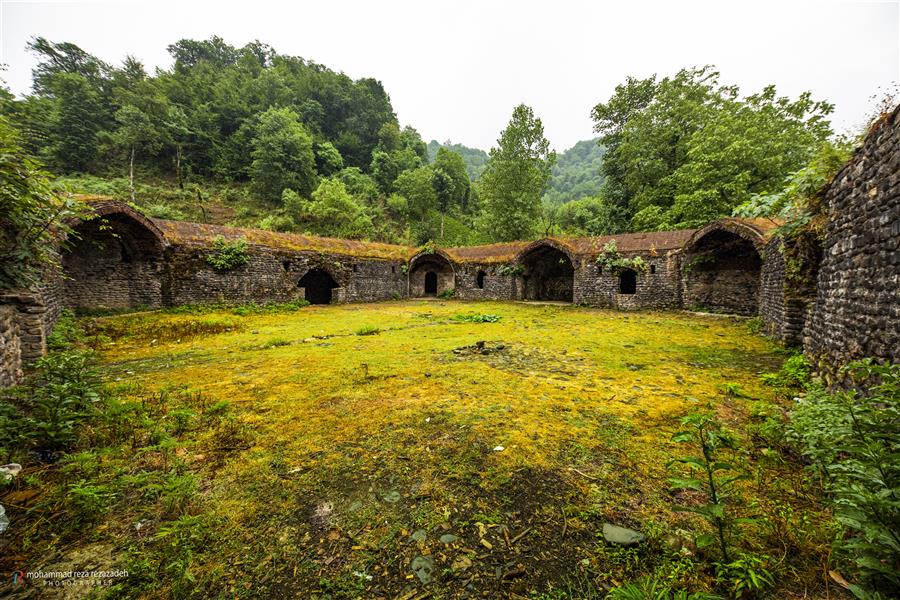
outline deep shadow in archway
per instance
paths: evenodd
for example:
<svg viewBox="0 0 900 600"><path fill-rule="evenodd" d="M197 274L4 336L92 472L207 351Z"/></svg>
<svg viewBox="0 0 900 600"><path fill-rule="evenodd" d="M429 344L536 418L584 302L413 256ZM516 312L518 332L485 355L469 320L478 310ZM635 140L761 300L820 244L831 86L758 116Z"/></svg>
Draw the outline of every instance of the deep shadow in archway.
<svg viewBox="0 0 900 600"><path fill-rule="evenodd" d="M553 246L543 245L536 247L525 254L521 260L525 269L523 279L523 300L546 300L571 302L573 300L574 272L573 264L567 254Z"/></svg>
<svg viewBox="0 0 900 600"><path fill-rule="evenodd" d="M751 241L732 232L722 229L715 229L707 233L686 249L684 306L749 315L757 314L759 309L759 291L762 260L756 247Z"/></svg>
<svg viewBox="0 0 900 600"><path fill-rule="evenodd" d="M424 284L424 291L425 295L437 295L438 279L437 274L433 271L429 271L425 273Z"/></svg>
<svg viewBox="0 0 900 600"><path fill-rule="evenodd" d="M74 224L69 247L61 254L65 291L64 297L66 306L75 309L157 307L162 304L161 274L163 257L163 243L160 235L151 223L127 209L119 212L110 211L106 214Z"/></svg>
<svg viewBox="0 0 900 600"><path fill-rule="evenodd" d="M304 298L311 304L330 304L332 301L332 292L338 285L332 276L325 269L315 268L308 271L298 282L298 287L304 288Z"/></svg>

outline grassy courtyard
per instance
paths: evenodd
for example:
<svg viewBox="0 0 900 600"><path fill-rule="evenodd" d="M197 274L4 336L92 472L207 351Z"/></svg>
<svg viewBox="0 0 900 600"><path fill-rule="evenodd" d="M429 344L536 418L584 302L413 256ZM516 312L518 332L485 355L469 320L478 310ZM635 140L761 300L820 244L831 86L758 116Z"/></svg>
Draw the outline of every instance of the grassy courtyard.
<svg viewBox="0 0 900 600"><path fill-rule="evenodd" d="M697 451L671 440L686 413L711 409L737 440L728 457L746 475L728 504L736 516L761 518L733 530L734 551L759 558L775 580L774 597L814 597L824 584L823 565L832 533L799 465L773 448L771 435L787 401L761 382L760 374L779 370L786 355L739 319L663 312L625 313L560 305L414 301L280 310L186 309L82 319L81 345L95 347L110 397L105 417L82 433L81 450L50 466L23 473L19 486L2 501L28 524L15 526L12 556L33 568L127 568L130 579L92 593L139 597L188 597L449 598L453 597L598 598L624 582L651 577L674 589L709 591L716 585L711 550L695 548L692 538L711 529L704 520L674 508L703 502L699 492L670 492L668 460ZM604 542L604 522L641 531L647 539L633 548Z"/></svg>

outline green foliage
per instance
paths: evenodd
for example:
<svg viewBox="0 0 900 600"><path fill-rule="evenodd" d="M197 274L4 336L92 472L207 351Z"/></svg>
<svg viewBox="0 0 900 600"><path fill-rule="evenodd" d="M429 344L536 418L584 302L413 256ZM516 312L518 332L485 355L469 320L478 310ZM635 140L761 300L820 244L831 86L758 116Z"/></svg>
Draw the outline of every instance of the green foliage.
<svg viewBox="0 0 900 600"><path fill-rule="evenodd" d="M837 555L862 582L852 589L859 599L870 593L896 594L900 589L900 469L900 367L891 364L879 365L867 360L851 364L846 371L856 386L866 383L870 389L865 395L855 390L828 392L817 385L812 386L791 415L791 430L793 438L823 479L835 517L844 529L844 534L834 542Z"/></svg>
<svg viewBox="0 0 900 600"><path fill-rule="evenodd" d="M451 321L465 323L492 323L499 322L503 318L499 315L478 313L459 313L451 317Z"/></svg>
<svg viewBox="0 0 900 600"><path fill-rule="evenodd" d="M354 334L358 336L363 336L374 335L380 333L381 329L377 326L369 325L365 325L355 330Z"/></svg>
<svg viewBox="0 0 900 600"><path fill-rule="evenodd" d="M53 459L58 452L72 449L77 441L79 424L102 408L101 387L94 365L94 356L88 351L66 350L51 353L36 362L34 372L20 388L14 388L10 400L0 401L0 444L10 452L20 449L34 450L47 460Z"/></svg>
<svg viewBox="0 0 900 600"><path fill-rule="evenodd" d="M753 218L765 217L778 220L782 222L778 229L778 234L788 238L794 237L801 231L809 226L814 217L821 212L821 197L826 186L850 158L853 146L851 140L841 139L836 141L828 140L821 144L806 166L787 175L782 185L777 187L778 191L754 194L745 202L735 208L733 214L738 217Z"/></svg>
<svg viewBox="0 0 900 600"><path fill-rule="evenodd" d="M289 190L285 192L284 201L287 208L296 214L297 221L306 224L316 233L322 235L354 239L368 238L373 232L373 224L365 209L348 191L344 184L339 179L323 179L313 193L311 202L303 201Z"/></svg>
<svg viewBox="0 0 900 600"><path fill-rule="evenodd" d="M532 236L541 211L541 198L547 185L556 156L545 137L541 120L535 117L532 109L523 104L516 107L507 128L501 133L497 147L491 149L489 162L478 184L478 195L482 203L483 211L482 232L490 239L496 242L528 239Z"/></svg>
<svg viewBox="0 0 900 600"><path fill-rule="evenodd" d="M779 371L774 373L765 373L760 376L764 383L775 388L783 395L800 391L809 384L810 380L811 367L807 359L803 354L798 352L790 356L783 364Z"/></svg>
<svg viewBox="0 0 900 600"><path fill-rule="evenodd" d="M446 290L438 294L438 298L446 300L449 299L453 298L455 294L455 288L451 288L451 289Z"/></svg>
<svg viewBox="0 0 900 600"><path fill-rule="evenodd" d="M689 592L682 590L674 590L654 577L647 577L635 582L626 584L615 588L608 593L607 600L722 600L721 596L704 592Z"/></svg>
<svg viewBox="0 0 900 600"><path fill-rule="evenodd" d="M513 264L504 264L497 268L497 272L499 275L510 276L518 276L523 274L525 270L524 264L519 263Z"/></svg>
<svg viewBox="0 0 900 600"><path fill-rule="evenodd" d="M67 498L67 504L72 512L72 516L77 522L90 523L98 521L106 512L112 500L113 493L109 485L95 484L82 480L69 486Z"/></svg>
<svg viewBox="0 0 900 600"><path fill-rule="evenodd" d="M83 215L84 207L80 203L56 194L40 164L26 153L21 144L18 134L4 117L0 117L0 289L14 288L28 285L35 282L42 269L57 264L57 255L52 251L56 240L55 232L63 235L72 233L69 223L70 219Z"/></svg>
<svg viewBox="0 0 900 600"><path fill-rule="evenodd" d="M702 504L676 507L676 510L699 515L713 527L715 534L703 534L696 539L697 546L701 548L717 543L722 563L730 563L729 538L736 523L747 520L736 520L728 510L728 500L733 494L734 484L748 477L733 464L721 457L723 450L734 450L734 439L732 434L724 429L711 413L695 412L683 417L682 424L688 428L673 436L674 441L695 446L700 450L700 455L691 455L674 458L667 466L682 465L687 467L688 476L668 479L674 490L688 490L703 493L706 501Z"/></svg>
<svg viewBox="0 0 900 600"><path fill-rule="evenodd" d="M604 245L596 260L603 273L613 276L617 276L626 270L632 270L638 273L646 273L649 267L642 257L638 256L627 258L621 256L618 250L616 241L612 240Z"/></svg>
<svg viewBox="0 0 900 600"><path fill-rule="evenodd" d="M598 236L621 232L622 210L598 197L584 197L579 199L573 200L559 206L545 205L545 210L548 214L547 218L555 225L559 227L561 233L576 236Z"/></svg>
<svg viewBox="0 0 900 600"><path fill-rule="evenodd" d="M317 178L311 137L302 124L297 113L288 108L271 108L259 116L256 133L252 140L251 164L249 174L255 190L263 197L272 200L279 200L284 189L288 188L296 191L302 196L308 196L315 187Z"/></svg>
<svg viewBox="0 0 900 600"><path fill-rule="evenodd" d="M766 567L767 562L766 558L749 555L745 555L740 558L731 562L717 564L716 573L718 585L727 590L735 598L743 598L749 595L755 595L774 585L774 578L772 574Z"/></svg>
<svg viewBox="0 0 900 600"><path fill-rule="evenodd" d="M242 238L238 238L230 241L219 235L213 241L212 247L206 256L207 263L217 270L223 271L232 270L245 265L249 263L250 259L246 239Z"/></svg>
<svg viewBox="0 0 900 600"><path fill-rule="evenodd" d="M599 139L595 139L579 141L572 147L559 155L556 163L553 167L548 189L543 197L543 202L551 204L562 204L588 197L597 197L602 187L604 178L602 170L603 157L605 152L604 147L599 144Z"/></svg>
<svg viewBox="0 0 900 600"><path fill-rule="evenodd" d="M803 166L832 132L826 119L832 110L830 103L814 101L807 92L794 99L778 96L774 86L767 86L759 93L741 97L737 87L719 84L719 74L711 67L681 70L671 78L627 79L606 103L598 104L593 111L596 131L601 134L600 142L608 149L602 167L606 179L602 197L611 204L624 208L632 230L666 229L695 227L730 213L751 196L778 188L787 175Z"/></svg>
<svg viewBox="0 0 900 600"><path fill-rule="evenodd" d="M465 164L465 169L468 176L471 181L475 181L480 177L484 170L489 157L488 153L480 149L470 148L461 144L457 144L447 141L442 144L433 139L427 146L427 153L429 162L434 162L438 153L439 149L444 148L460 156Z"/></svg>

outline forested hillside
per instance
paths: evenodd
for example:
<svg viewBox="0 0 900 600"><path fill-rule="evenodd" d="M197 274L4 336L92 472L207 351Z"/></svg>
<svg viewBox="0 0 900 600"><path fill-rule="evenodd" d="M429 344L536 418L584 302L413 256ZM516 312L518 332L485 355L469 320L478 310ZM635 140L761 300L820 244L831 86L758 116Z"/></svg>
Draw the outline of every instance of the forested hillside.
<svg viewBox="0 0 900 600"><path fill-rule="evenodd" d="M597 196L603 184L602 163L604 152L604 148L598 144L599 139L595 139L579 141L571 148L560 154L553 169L548 189L544 196L544 202L554 204L560 204L586 197Z"/></svg>
<svg viewBox="0 0 900 600"><path fill-rule="evenodd" d="M734 86L723 85L712 67L685 69L670 77L628 78L609 99L594 106L592 115L599 138L582 141L558 157L550 148L540 120L527 105L518 105L490 153L453 143L425 142L415 128L399 123L386 90L376 78L356 79L303 58L281 54L259 41L237 48L214 36L202 41L184 39L167 47L174 64L150 74L139 61L127 55L119 66L108 64L75 45L36 38L28 45L39 61L33 73L33 92L22 99L0 92L0 109L27 149L57 175L56 185L67 191L110 195L128 201L149 215L408 244L462 245L554 234L593 235L624 231L695 227L782 190L788 177L835 148L827 115L833 107L804 93L795 99L778 96L773 85L746 97Z"/></svg>
<svg viewBox="0 0 900 600"><path fill-rule="evenodd" d="M463 158L469 178L473 181L479 178L484 169L489 157L487 152L480 149L467 147L461 144L452 143L448 140L442 144L433 139L428 145L427 149L429 160L433 161L437 154L439 148L443 147L458 154Z"/></svg>

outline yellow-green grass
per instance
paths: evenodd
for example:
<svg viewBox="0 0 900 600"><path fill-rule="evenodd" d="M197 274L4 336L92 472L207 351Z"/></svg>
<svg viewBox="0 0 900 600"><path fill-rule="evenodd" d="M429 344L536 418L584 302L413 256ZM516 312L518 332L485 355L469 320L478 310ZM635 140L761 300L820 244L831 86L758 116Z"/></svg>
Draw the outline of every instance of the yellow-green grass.
<svg viewBox="0 0 900 600"><path fill-rule="evenodd" d="M784 358L770 341L751 333L741 319L670 312L618 312L569 306L495 302L411 301L304 308L296 311L241 317L226 310L201 314L146 313L103 318L94 328L111 336L100 352L104 378L137 399L167 391L199 415L218 401L227 400L245 442L234 447L204 443L211 433L190 426L176 437L175 455L201 482L185 513L210 517L215 543L192 554L190 567L199 588L225 595L293 594L302 597L392 597L416 590L453 598L467 590L505 598L508 593L582 596L651 573L693 590L712 586L712 572L701 552L667 549L666 535L704 531L704 523L673 510L676 503L700 501L668 491L666 461L687 451L671 441L683 414L710 406L749 449L740 460L754 475L734 503L741 514L779 511L819 521L819 510L804 491L799 467L781 461L765 466L746 433L753 402L772 402L772 391L760 383L759 373L777 370ZM819 528L779 541L792 516L754 527L738 545L770 557L784 589L807 577L821 547ZM127 526L142 513L139 505L109 518L108 536L131 558L152 551ZM606 545L599 534L604 521L643 530L651 539L640 549L622 550ZM424 585L410 568L417 555L433 559L432 582ZM471 323L451 319L463 312L499 315L499 322ZM142 593L149 597L168 595L173 589L165 584ZM158 468L144 454L130 470ZM789 543L810 554L798 564ZM154 513L149 527L161 527L166 519ZM115 456L127 462L131 449L120 448ZM459 538L446 545L438 539L446 533Z"/></svg>

